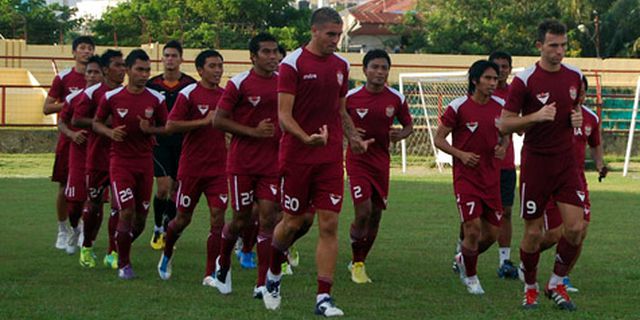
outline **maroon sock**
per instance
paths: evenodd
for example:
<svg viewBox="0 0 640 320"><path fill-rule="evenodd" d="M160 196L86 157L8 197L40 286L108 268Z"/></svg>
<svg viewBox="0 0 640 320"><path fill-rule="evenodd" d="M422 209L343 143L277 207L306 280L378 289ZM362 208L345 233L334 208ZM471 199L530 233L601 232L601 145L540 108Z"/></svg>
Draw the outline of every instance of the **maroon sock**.
<svg viewBox="0 0 640 320"><path fill-rule="evenodd" d="M181 234L182 230L178 230L175 220L170 221L167 228L166 233L165 246L164 251L164 255L169 258L171 257L173 253L174 247L179 238Z"/></svg>
<svg viewBox="0 0 640 320"><path fill-rule="evenodd" d="M231 233L229 224L228 223L224 225L222 231L222 235L219 261L220 267L223 272L229 270L231 263L231 254L235 246L236 241L239 236Z"/></svg>
<svg viewBox="0 0 640 320"><path fill-rule="evenodd" d="M353 223L350 229L350 235L352 251L352 260L355 264L355 262L364 262L366 254L366 249L367 243L365 238L366 234L366 230L362 230L357 228Z"/></svg>
<svg viewBox="0 0 640 320"><path fill-rule="evenodd" d="M330 294L332 286L332 279L331 279L327 277L320 277L320 275L317 279L318 286L317 290L317 294Z"/></svg>
<svg viewBox="0 0 640 320"><path fill-rule="evenodd" d="M98 208L96 220L93 230L91 230L91 243L93 244L97 238L102 222L104 213L103 206L104 205L100 205Z"/></svg>
<svg viewBox="0 0 640 320"><path fill-rule="evenodd" d="M540 256L540 252L539 251L532 253L526 253L521 247L520 252L520 258L524 268L525 284L532 285L536 284L537 280L537 268Z"/></svg>
<svg viewBox="0 0 640 320"><path fill-rule="evenodd" d="M250 225L245 227L242 234L242 239L243 243L242 252L252 252L254 246L256 245L257 237L259 230L259 221L251 219Z"/></svg>
<svg viewBox="0 0 640 320"><path fill-rule="evenodd" d="M67 201L67 211L70 223L70 225L74 228L78 227L79 222L83 214L83 204L82 202L72 201Z"/></svg>
<svg viewBox="0 0 640 320"><path fill-rule="evenodd" d="M95 228L95 224L97 223L97 216L94 211L91 205L87 206L84 206L82 214L83 224L83 228L84 238L82 246L85 247L92 247L94 238L92 236L93 232Z"/></svg>
<svg viewBox="0 0 640 320"><path fill-rule="evenodd" d="M221 240L222 226L212 226L207 240L207 250L206 265L205 276L211 276L215 271L215 262L219 254L220 249L221 245Z"/></svg>
<svg viewBox="0 0 640 320"><path fill-rule="evenodd" d="M377 227L375 228L369 228L366 238L366 245L364 249L364 257L363 261L367 257L373 245L378 233L379 228Z"/></svg>
<svg viewBox="0 0 640 320"><path fill-rule="evenodd" d="M132 228L132 243L143 233L144 229L144 224L138 225L139 224L134 224Z"/></svg>
<svg viewBox="0 0 640 320"><path fill-rule="evenodd" d="M129 264L130 264L130 252L132 240L132 229L131 222L127 221L123 219L119 219L117 227L116 235L116 239L119 256L118 261L118 267L122 268Z"/></svg>
<svg viewBox="0 0 640 320"><path fill-rule="evenodd" d="M285 251L286 252L288 248L277 241L276 237L273 237L271 245L271 250L270 257L271 257L269 270L270 269L272 274L277 275L281 274L282 270L281 269L282 262L286 261Z"/></svg>
<svg viewBox="0 0 640 320"><path fill-rule="evenodd" d="M561 237L558 243L556 250L556 257L554 267L554 273L558 276L563 277L567 275L569 271L574 259L576 259L579 251L580 246L574 246L567 241L565 237Z"/></svg>
<svg viewBox="0 0 640 320"><path fill-rule="evenodd" d="M477 273L477 267L478 251L476 250L472 250L465 248L467 247L462 246L461 251L463 258L466 271L466 276L469 277L475 276Z"/></svg>
<svg viewBox="0 0 640 320"><path fill-rule="evenodd" d="M272 232L261 230L258 236L257 246L258 266L258 275L256 283L257 286L261 286L265 285L266 281L266 275L269 268L270 262L270 252L272 240Z"/></svg>
<svg viewBox="0 0 640 320"><path fill-rule="evenodd" d="M119 219L119 214L117 210L112 208L110 216L108 222L108 241L109 245L107 254L115 251L117 252L116 238L115 236Z"/></svg>

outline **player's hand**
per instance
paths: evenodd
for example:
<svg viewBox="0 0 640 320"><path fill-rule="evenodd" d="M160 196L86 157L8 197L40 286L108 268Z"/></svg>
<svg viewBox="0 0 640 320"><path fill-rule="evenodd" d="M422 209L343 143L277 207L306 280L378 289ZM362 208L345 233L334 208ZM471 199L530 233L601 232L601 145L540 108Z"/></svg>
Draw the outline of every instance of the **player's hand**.
<svg viewBox="0 0 640 320"><path fill-rule="evenodd" d="M465 166L471 167L475 167L479 164L480 156L474 153L468 152L462 152L462 153L459 158Z"/></svg>
<svg viewBox="0 0 640 320"><path fill-rule="evenodd" d="M111 139L115 141L121 142L125 138L127 134L125 130L123 130L127 127L125 125L121 125L111 130Z"/></svg>
<svg viewBox="0 0 640 320"><path fill-rule="evenodd" d="M315 133L309 136L307 140L306 139L305 144L313 146L324 146L327 144L328 138L328 130L327 125L323 125L320 129L319 127L319 133Z"/></svg>
<svg viewBox="0 0 640 320"><path fill-rule="evenodd" d="M204 118L202 118L202 122L203 126L213 125L213 121L215 114L215 112L210 110L210 112L209 110Z"/></svg>
<svg viewBox="0 0 640 320"><path fill-rule="evenodd" d="M396 128L392 128L391 130L390 128L389 135L390 141L393 143L395 143L402 140L403 138L400 136L401 130Z"/></svg>
<svg viewBox="0 0 640 320"><path fill-rule="evenodd" d="M369 138L371 139L363 140L360 136L356 136L350 139L350 143L351 149L354 153L358 154L365 153L367 150L370 144L371 144L376 140L373 138Z"/></svg>
<svg viewBox="0 0 640 320"><path fill-rule="evenodd" d="M571 126L574 128L578 128L582 127L583 118L582 115L582 111L581 111L579 106L576 108L572 109L570 118L571 120Z"/></svg>
<svg viewBox="0 0 640 320"><path fill-rule="evenodd" d="M494 157L499 158L497 159L503 160L506 155L506 153L507 147L506 147L499 144L494 147Z"/></svg>
<svg viewBox="0 0 640 320"><path fill-rule="evenodd" d="M85 130L80 130L73 132L71 136L71 140L75 143L79 145L85 142L86 140L87 131Z"/></svg>
<svg viewBox="0 0 640 320"><path fill-rule="evenodd" d="M138 116L138 118L140 121L139 125L142 132L145 133L150 133L150 129L151 127L150 122L148 119Z"/></svg>
<svg viewBox="0 0 640 320"><path fill-rule="evenodd" d="M556 111L555 102L552 103L544 106L534 114L536 114L536 122L543 122L552 121L555 119Z"/></svg>
<svg viewBox="0 0 640 320"><path fill-rule="evenodd" d="M362 128L356 128L356 130L358 134L361 138L364 138L366 134L366 130Z"/></svg>
<svg viewBox="0 0 640 320"><path fill-rule="evenodd" d="M259 138L266 138L273 137L275 133L275 127L270 118L266 118L268 119L263 119L254 129L254 137Z"/></svg>
<svg viewBox="0 0 640 320"><path fill-rule="evenodd" d="M599 170L599 174L598 181L601 182L607 176L608 172L608 168L605 166L604 166Z"/></svg>

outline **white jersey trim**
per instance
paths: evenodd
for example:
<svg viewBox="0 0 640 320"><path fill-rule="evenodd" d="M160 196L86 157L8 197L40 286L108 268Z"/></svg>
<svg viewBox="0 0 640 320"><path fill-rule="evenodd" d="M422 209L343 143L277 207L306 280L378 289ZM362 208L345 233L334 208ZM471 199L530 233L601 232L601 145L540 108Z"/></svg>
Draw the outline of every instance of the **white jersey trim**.
<svg viewBox="0 0 640 320"><path fill-rule="evenodd" d="M84 90L85 95L92 100L94 92L102 85L105 84L101 82L93 85L89 87Z"/></svg>
<svg viewBox="0 0 640 320"><path fill-rule="evenodd" d="M592 110L586 106L585 105L581 105L582 109L586 111L589 114L595 118L597 124L598 122L599 124L600 120L596 113Z"/></svg>
<svg viewBox="0 0 640 320"><path fill-rule="evenodd" d="M190 94L196 89L197 85L197 83L192 83L183 88L179 93L180 94L184 96L188 99L190 98Z"/></svg>
<svg viewBox="0 0 640 320"><path fill-rule="evenodd" d="M461 105L465 103L468 99L468 96L462 96L453 100L449 103L449 107L450 107L457 113Z"/></svg>
<svg viewBox="0 0 640 320"><path fill-rule="evenodd" d="M492 94L491 98L503 107L505 106L506 102L505 100L497 96L493 96Z"/></svg>
<svg viewBox="0 0 640 320"><path fill-rule="evenodd" d="M235 86L238 91L240 90L240 87L244 80L246 80L250 74L250 71L245 71L236 75L230 79L230 80Z"/></svg>
<svg viewBox="0 0 640 320"><path fill-rule="evenodd" d="M301 55L303 51L303 49L302 48L298 48L290 54L285 57L282 62L282 64L286 64L290 66L295 70L298 71L297 66L297 61Z"/></svg>
<svg viewBox="0 0 640 320"><path fill-rule="evenodd" d="M348 60L340 55L336 53L334 53L334 57L335 56L341 60L346 64L347 71L350 71L350 64Z"/></svg>
<svg viewBox="0 0 640 320"><path fill-rule="evenodd" d="M524 85L527 86L528 82L528 80L535 71L537 67L537 65L535 64L531 66L522 71L517 74L516 73L516 77L523 81Z"/></svg>
<svg viewBox="0 0 640 320"><path fill-rule="evenodd" d="M83 88L82 90L78 90L74 92L72 92L68 95L65 98L65 99L67 103L71 103L71 99L72 100L77 96L81 94L84 90Z"/></svg>
<svg viewBox="0 0 640 320"><path fill-rule="evenodd" d="M362 90L366 86L362 85L361 86L354 88L348 91L346 97L350 97L350 96L355 94Z"/></svg>
<svg viewBox="0 0 640 320"><path fill-rule="evenodd" d="M58 73L58 76L61 80L72 72L72 68L68 68L63 70Z"/></svg>
<svg viewBox="0 0 640 320"><path fill-rule="evenodd" d="M153 89L146 87L144 88L147 90L158 99L159 104L160 103L164 102L165 98L165 96L159 92Z"/></svg>
<svg viewBox="0 0 640 320"><path fill-rule="evenodd" d="M122 91L125 87L123 86L118 88L105 92L105 99L108 100L113 96L117 94Z"/></svg>
<svg viewBox="0 0 640 320"><path fill-rule="evenodd" d="M403 104L404 104L406 99L404 95L402 93L395 89L391 87L387 86L385 86L388 90L394 94L400 99L402 105Z"/></svg>
<svg viewBox="0 0 640 320"><path fill-rule="evenodd" d="M575 72L580 76L581 79L581 81L584 76L582 72L579 68L572 65L564 64L565 63L561 64L568 69Z"/></svg>

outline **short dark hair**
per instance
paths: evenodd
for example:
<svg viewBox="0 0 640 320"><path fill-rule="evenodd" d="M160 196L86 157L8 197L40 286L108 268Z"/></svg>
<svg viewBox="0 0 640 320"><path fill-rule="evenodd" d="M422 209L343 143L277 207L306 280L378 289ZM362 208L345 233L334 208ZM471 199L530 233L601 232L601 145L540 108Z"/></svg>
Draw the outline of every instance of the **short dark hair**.
<svg viewBox="0 0 640 320"><path fill-rule="evenodd" d="M108 49L100 56L101 61L101 65L104 67L109 67L112 59L115 58L119 57L123 57L123 56L122 52L118 50Z"/></svg>
<svg viewBox="0 0 640 320"><path fill-rule="evenodd" d="M102 73L102 69L101 69L103 66L101 57L98 55L92 55L88 60L87 65L93 63L99 64L98 65Z"/></svg>
<svg viewBox="0 0 640 320"><path fill-rule="evenodd" d="M510 68L512 65L512 57L509 53L502 51L496 51L492 53L491 53L488 59L488 60L492 62L497 59L504 59L508 61Z"/></svg>
<svg viewBox="0 0 640 320"><path fill-rule="evenodd" d="M75 51L80 44L86 44L90 45L95 48L95 44L91 36L80 36L76 38L75 38L72 43L72 50Z"/></svg>
<svg viewBox="0 0 640 320"><path fill-rule="evenodd" d="M223 56L217 51L212 49L208 49L199 53L195 60L195 64L196 68L203 68L205 64L206 59L210 57L218 57L221 59L220 60L224 61Z"/></svg>
<svg viewBox="0 0 640 320"><path fill-rule="evenodd" d="M128 54L125 60L125 64L127 68L130 68L135 64L136 60L147 61L151 60L150 59L148 55L144 50L140 49L135 49Z"/></svg>
<svg viewBox="0 0 640 320"><path fill-rule="evenodd" d="M343 24L342 19L337 11L329 7L323 7L315 10L312 14L310 20L310 25L321 25L327 23Z"/></svg>
<svg viewBox="0 0 640 320"><path fill-rule="evenodd" d="M179 53L179 54L182 58L183 53L183 49L182 45L179 41L175 40L171 40L165 44L163 48L163 53L168 48L172 48L176 49Z"/></svg>
<svg viewBox="0 0 640 320"><path fill-rule="evenodd" d="M280 44L278 44L278 50L280 54L281 54L283 58L286 57L287 53L286 49Z"/></svg>
<svg viewBox="0 0 640 320"><path fill-rule="evenodd" d="M387 52L381 49L373 49L375 50L371 50L366 53L363 59L363 64L364 68L366 68L371 60L379 58L383 58L387 60L390 68L391 64L391 61L389 56Z"/></svg>
<svg viewBox="0 0 640 320"><path fill-rule="evenodd" d="M474 94L476 87L475 81L479 81L479 80L487 69L492 68L496 71L496 74L499 74L499 69L498 65L491 61L485 60L479 60L474 62L469 69L468 74L468 94Z"/></svg>
<svg viewBox="0 0 640 320"><path fill-rule="evenodd" d="M555 19L546 19L539 24L537 30L537 36L536 40L542 43L544 43L545 38L547 33L550 33L556 35L564 35L567 33L567 29L566 25Z"/></svg>
<svg viewBox="0 0 640 320"><path fill-rule="evenodd" d="M254 54L257 54L260 49L260 43L263 42L275 42L277 45L277 39L272 35L268 33L260 33L250 39L249 46L249 51Z"/></svg>

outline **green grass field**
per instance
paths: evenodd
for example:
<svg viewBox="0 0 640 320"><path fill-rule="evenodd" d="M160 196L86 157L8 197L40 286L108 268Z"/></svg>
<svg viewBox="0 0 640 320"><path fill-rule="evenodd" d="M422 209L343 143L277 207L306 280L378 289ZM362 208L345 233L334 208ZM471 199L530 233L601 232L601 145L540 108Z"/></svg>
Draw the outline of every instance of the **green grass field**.
<svg viewBox="0 0 640 320"><path fill-rule="evenodd" d="M486 293L483 297L470 296L451 270L451 260L459 223L452 193L450 171L441 174L436 171L413 170L409 175L393 173L389 210L384 214L378 239L367 261L368 272L374 283L357 286L350 281L346 266L351 259L348 232L353 213L351 202L346 200L340 221L340 249L333 295L349 319L640 319L640 256L637 249L640 238L638 216L640 212L640 174L636 171L626 179L616 170L602 183L597 183L594 173L589 173L593 218L582 256L572 275L572 281L581 291L573 296L579 312L567 313L556 310L550 301L542 297L540 308L526 312L521 310L522 286L518 281L499 280L496 275L497 251L495 246L479 258L479 275ZM151 220L144 235L133 245L132 258L138 278L132 281L120 281L114 271L101 266L90 270L79 267L78 256L69 256L53 247L56 231L54 208L55 185L46 178L51 167L52 155L21 156L1 154L0 159L0 190L2 231L0 235L0 319L315 319L313 312L316 286L314 252L317 230L313 230L297 244L301 252L301 263L292 276L285 276L282 286L283 302L279 312L267 312L260 301L251 298L256 271L241 270L235 260L233 269L234 291L230 296L220 296L215 289L201 286L208 225L206 211L200 206L192 224L178 243L173 266L173 278L169 281L160 280L155 270L160 254L149 247ZM542 255L539 275L541 283L547 281L552 266L553 252L546 252ZM523 223L515 217L512 259L518 260L517 249ZM106 246L105 222L95 246L101 260Z"/></svg>

